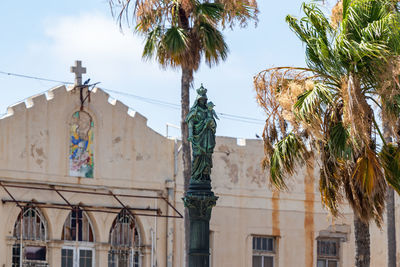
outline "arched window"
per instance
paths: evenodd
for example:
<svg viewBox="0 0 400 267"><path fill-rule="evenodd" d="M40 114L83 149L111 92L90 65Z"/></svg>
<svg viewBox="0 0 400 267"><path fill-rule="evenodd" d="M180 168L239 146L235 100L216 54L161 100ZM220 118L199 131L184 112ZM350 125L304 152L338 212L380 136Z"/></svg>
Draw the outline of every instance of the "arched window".
<svg viewBox="0 0 400 267"><path fill-rule="evenodd" d="M109 252L109 267L137 267L141 266L140 261L140 238L136 223L134 217L124 208L117 216L112 225L110 232L110 240L111 248Z"/></svg>
<svg viewBox="0 0 400 267"><path fill-rule="evenodd" d="M64 245L62 249L61 258L61 267L90 267L94 266L94 234L92 225L88 216L83 210L77 207L71 211L67 217L63 226L62 235L61 239L64 240Z"/></svg>
<svg viewBox="0 0 400 267"><path fill-rule="evenodd" d="M62 234L62 240L70 241L87 242L94 242L93 230L89 219L87 215L83 210L79 208L74 208L69 214L64 224Z"/></svg>
<svg viewBox="0 0 400 267"><path fill-rule="evenodd" d="M37 208L30 206L26 206L19 214L14 226L13 236L18 240L13 246L12 253L12 267L19 267L21 263L21 255L22 257L22 266L28 266L37 267L48 266L46 258L47 246L46 242L47 240L47 224L45 219Z"/></svg>
<svg viewBox="0 0 400 267"><path fill-rule="evenodd" d="M85 177L89 178L93 178L93 170L94 166L93 157L93 143L94 135L93 133L94 123L91 116L87 112L83 111L78 111L73 114L71 126L70 131L70 152L69 156L70 166L70 170L69 172L71 176Z"/></svg>

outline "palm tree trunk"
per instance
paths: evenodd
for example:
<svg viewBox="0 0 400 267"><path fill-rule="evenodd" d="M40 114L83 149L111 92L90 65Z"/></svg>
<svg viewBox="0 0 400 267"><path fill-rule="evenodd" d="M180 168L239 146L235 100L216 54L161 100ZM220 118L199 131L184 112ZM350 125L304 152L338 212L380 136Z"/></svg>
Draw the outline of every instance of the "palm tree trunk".
<svg viewBox="0 0 400 267"><path fill-rule="evenodd" d="M396 267L396 238L395 215L395 206L394 189L390 186L388 186L386 198L386 202L387 224L387 234L388 256L388 267ZM383 133L386 144L392 141L390 134L390 132L388 123L385 117L383 115Z"/></svg>
<svg viewBox="0 0 400 267"><path fill-rule="evenodd" d="M395 206L394 189L388 185L386 200L387 223L387 234L388 242L387 240L388 250L388 267L396 267L396 237L395 216Z"/></svg>
<svg viewBox="0 0 400 267"><path fill-rule="evenodd" d="M191 163L190 144L188 140L188 126L185 120L189 111L190 100L189 95L189 89L191 84L193 80L193 70L188 68L182 67L181 86L181 125L182 147L183 170L184 186L184 193L186 194L189 186L189 182L191 174ZM185 209L184 217L185 241L185 266L188 267L189 265L189 259L188 255L190 236L190 224L188 211L189 210Z"/></svg>
<svg viewBox="0 0 400 267"><path fill-rule="evenodd" d="M363 123L368 123L368 130L369 140L364 140L366 145L371 146L372 121L373 111L369 107L364 98L361 97L361 92L360 81L355 76L353 72L350 72L349 75L347 91L348 95L348 101L350 117L353 121L351 125L353 131L362 133L366 129L359 130L355 124L356 116L353 111L359 112L363 111L363 104L368 108L364 110L367 114L364 114ZM370 267L370 239L369 224L362 221L355 211L354 213L354 221L355 243L356 250L355 261L355 267Z"/></svg>
<svg viewBox="0 0 400 267"><path fill-rule="evenodd" d="M369 224L363 222L355 213L354 218L354 222L355 240L356 250L355 267L369 267L370 265L370 239Z"/></svg>

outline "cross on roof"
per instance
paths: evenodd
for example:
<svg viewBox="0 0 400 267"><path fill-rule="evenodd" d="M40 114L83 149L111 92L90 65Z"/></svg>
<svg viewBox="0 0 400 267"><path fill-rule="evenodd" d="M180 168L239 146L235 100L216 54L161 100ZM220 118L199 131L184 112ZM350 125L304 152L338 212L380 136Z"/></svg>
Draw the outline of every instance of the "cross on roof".
<svg viewBox="0 0 400 267"><path fill-rule="evenodd" d="M71 66L70 71L70 72L75 74L75 86L81 86L82 84L82 74L85 74L86 72L86 68L84 67L82 67L82 62L80 60L76 60L75 62L75 66Z"/></svg>

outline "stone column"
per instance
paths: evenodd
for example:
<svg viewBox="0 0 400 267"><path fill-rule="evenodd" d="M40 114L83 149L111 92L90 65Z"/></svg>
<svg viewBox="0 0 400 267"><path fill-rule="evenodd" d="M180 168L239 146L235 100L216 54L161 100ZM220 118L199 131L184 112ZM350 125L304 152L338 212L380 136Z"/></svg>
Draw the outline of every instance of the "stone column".
<svg viewBox="0 0 400 267"><path fill-rule="evenodd" d="M210 255L209 250L209 237L210 229L209 224L212 209L216 204L217 198L211 190L210 182L202 184L190 184L189 189L184 199L184 204L189 209L190 231L189 263L189 267L209 267L209 259Z"/></svg>

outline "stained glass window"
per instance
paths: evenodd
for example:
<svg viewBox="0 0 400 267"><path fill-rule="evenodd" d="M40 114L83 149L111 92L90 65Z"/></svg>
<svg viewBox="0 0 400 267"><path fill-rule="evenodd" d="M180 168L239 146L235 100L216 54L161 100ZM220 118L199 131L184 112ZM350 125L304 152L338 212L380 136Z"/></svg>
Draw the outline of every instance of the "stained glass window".
<svg viewBox="0 0 400 267"><path fill-rule="evenodd" d="M93 134L94 123L91 116L87 112L83 111L78 111L73 114L71 126L70 131L70 152L69 156L70 166L70 175L73 176L82 177L93 178L93 170L94 166L93 157L93 146L94 132Z"/></svg>

